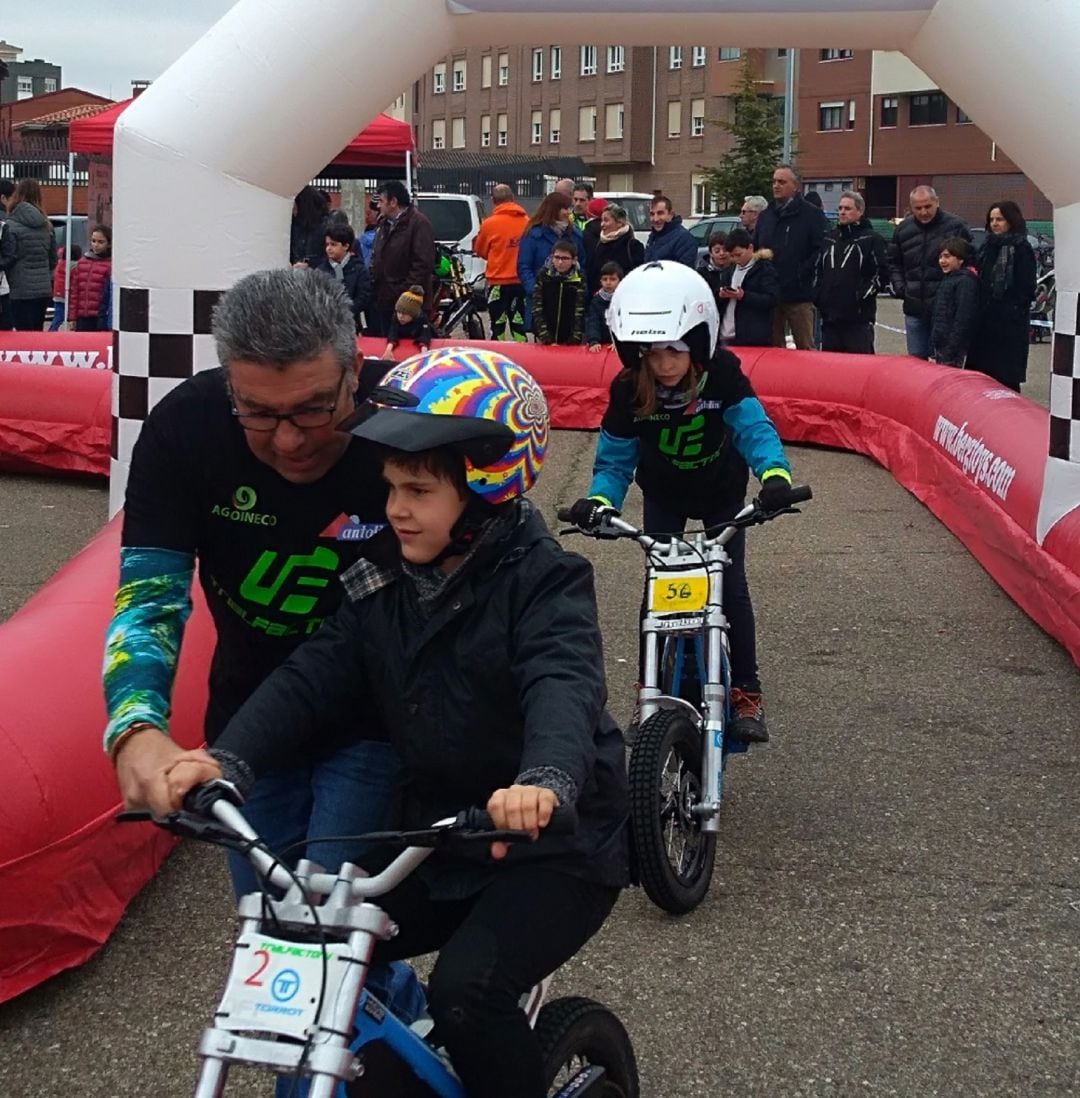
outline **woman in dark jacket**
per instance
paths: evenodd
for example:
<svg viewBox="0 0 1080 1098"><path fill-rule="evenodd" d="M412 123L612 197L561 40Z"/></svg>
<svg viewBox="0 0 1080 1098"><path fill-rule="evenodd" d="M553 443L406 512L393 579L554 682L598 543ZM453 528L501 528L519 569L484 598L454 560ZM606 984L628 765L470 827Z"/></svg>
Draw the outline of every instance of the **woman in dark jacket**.
<svg viewBox="0 0 1080 1098"><path fill-rule="evenodd" d="M38 331L43 330L45 315L52 296L52 272L58 261L55 237L52 227L43 210L40 186L35 180L23 179L16 184L6 227L15 240L16 258L7 271L15 330Z"/></svg>
<svg viewBox="0 0 1080 1098"><path fill-rule="evenodd" d="M325 230L329 221L330 206L326 196L311 185L304 187L295 197L293 215L290 230L290 264L304 263L312 267L316 266L324 259Z"/></svg>
<svg viewBox="0 0 1080 1098"><path fill-rule="evenodd" d="M518 278L525 292L525 329L531 331L532 317L532 298L537 276L549 259L554 244L562 239L571 239L574 243L579 256L584 252L584 242L580 230L573 226L570 219L572 200L561 192L553 192L544 198L528 222L519 243L517 263Z"/></svg>
<svg viewBox="0 0 1080 1098"><path fill-rule="evenodd" d="M780 280L769 249L754 251L749 233L741 229L735 229L726 237L725 248L733 263L721 272L717 298L721 316L721 335L724 341L742 347L772 345L772 314L780 300Z"/></svg>
<svg viewBox="0 0 1080 1098"><path fill-rule="evenodd" d="M631 270L644 263L644 246L636 237L628 221L627 211L622 206L608 205L601 214L599 239L590 257L588 276L591 293L595 293L600 284L600 270L609 262L614 262L621 268L624 278Z"/></svg>
<svg viewBox="0 0 1080 1098"><path fill-rule="evenodd" d="M986 219L987 236L976 261L980 284L980 316L967 358L967 368L978 370L1017 392L1026 377L1029 342L1030 306L1035 294L1037 267L1034 251L1027 239L1026 223L1017 203L1007 200L990 206Z"/></svg>

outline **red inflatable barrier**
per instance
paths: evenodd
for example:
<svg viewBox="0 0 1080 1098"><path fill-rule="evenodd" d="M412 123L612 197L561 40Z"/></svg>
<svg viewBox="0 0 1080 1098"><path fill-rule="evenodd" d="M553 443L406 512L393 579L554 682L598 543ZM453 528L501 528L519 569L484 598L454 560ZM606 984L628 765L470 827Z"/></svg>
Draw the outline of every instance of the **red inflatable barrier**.
<svg viewBox="0 0 1080 1098"><path fill-rule="evenodd" d="M85 961L105 942L130 900L153 875L173 843L165 833L149 825L120 825L113 820L121 806L115 780L100 743L106 720L100 678L104 636L117 580L119 522L112 522L0 629L0 764L4 793L0 801L0 1003L62 970ZM187 747L200 742L213 628L205 608L198 605L188 624L175 690L172 732Z"/></svg>

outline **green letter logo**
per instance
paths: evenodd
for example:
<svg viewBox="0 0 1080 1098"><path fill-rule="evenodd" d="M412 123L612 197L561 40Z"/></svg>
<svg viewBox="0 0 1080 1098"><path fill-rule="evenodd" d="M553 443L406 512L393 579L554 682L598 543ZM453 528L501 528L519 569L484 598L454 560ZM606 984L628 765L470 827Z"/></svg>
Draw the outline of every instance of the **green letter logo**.
<svg viewBox="0 0 1080 1098"><path fill-rule="evenodd" d="M705 419L704 414L698 414L689 423L681 425L674 429L666 428L662 430L658 445L660 450L669 456L682 458L693 457L701 454Z"/></svg>
<svg viewBox="0 0 1080 1098"><path fill-rule="evenodd" d="M267 579L267 574L278 557L277 552L269 550L263 552L241 584L240 593L243 598L265 607L270 607L292 572L298 569L317 569L331 574L336 570L339 559L336 553L325 547L320 546L310 555L293 554L288 557L272 579ZM279 608L281 612L298 615L310 614L317 605L317 596L296 594L289 594L282 600ZM324 589L328 586L331 577L299 574L295 578L295 586Z"/></svg>

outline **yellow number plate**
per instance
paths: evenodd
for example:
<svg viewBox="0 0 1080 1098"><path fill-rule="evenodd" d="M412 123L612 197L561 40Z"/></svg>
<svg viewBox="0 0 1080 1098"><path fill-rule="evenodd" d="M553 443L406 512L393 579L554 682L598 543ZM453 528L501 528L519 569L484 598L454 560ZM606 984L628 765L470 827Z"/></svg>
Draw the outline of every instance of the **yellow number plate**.
<svg viewBox="0 0 1080 1098"><path fill-rule="evenodd" d="M651 589L650 608L655 613L683 613L703 610L706 606L709 592L708 576L702 573L657 578L652 581Z"/></svg>

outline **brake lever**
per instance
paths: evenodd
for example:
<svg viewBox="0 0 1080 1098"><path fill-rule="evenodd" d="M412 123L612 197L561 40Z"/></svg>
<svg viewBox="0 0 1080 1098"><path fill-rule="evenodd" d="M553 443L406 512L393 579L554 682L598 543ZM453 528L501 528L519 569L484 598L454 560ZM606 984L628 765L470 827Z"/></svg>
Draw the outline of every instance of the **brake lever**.
<svg viewBox="0 0 1080 1098"><path fill-rule="evenodd" d="M558 531L558 536L561 537L576 534L584 535L585 531L576 526L570 526L572 527L565 528Z"/></svg>
<svg viewBox="0 0 1080 1098"><path fill-rule="evenodd" d="M171 834L245 852L249 845L248 841L236 832L215 821L184 811L174 811L163 817L158 817L145 810L127 810L118 814L115 818L118 823L136 823L149 822Z"/></svg>

